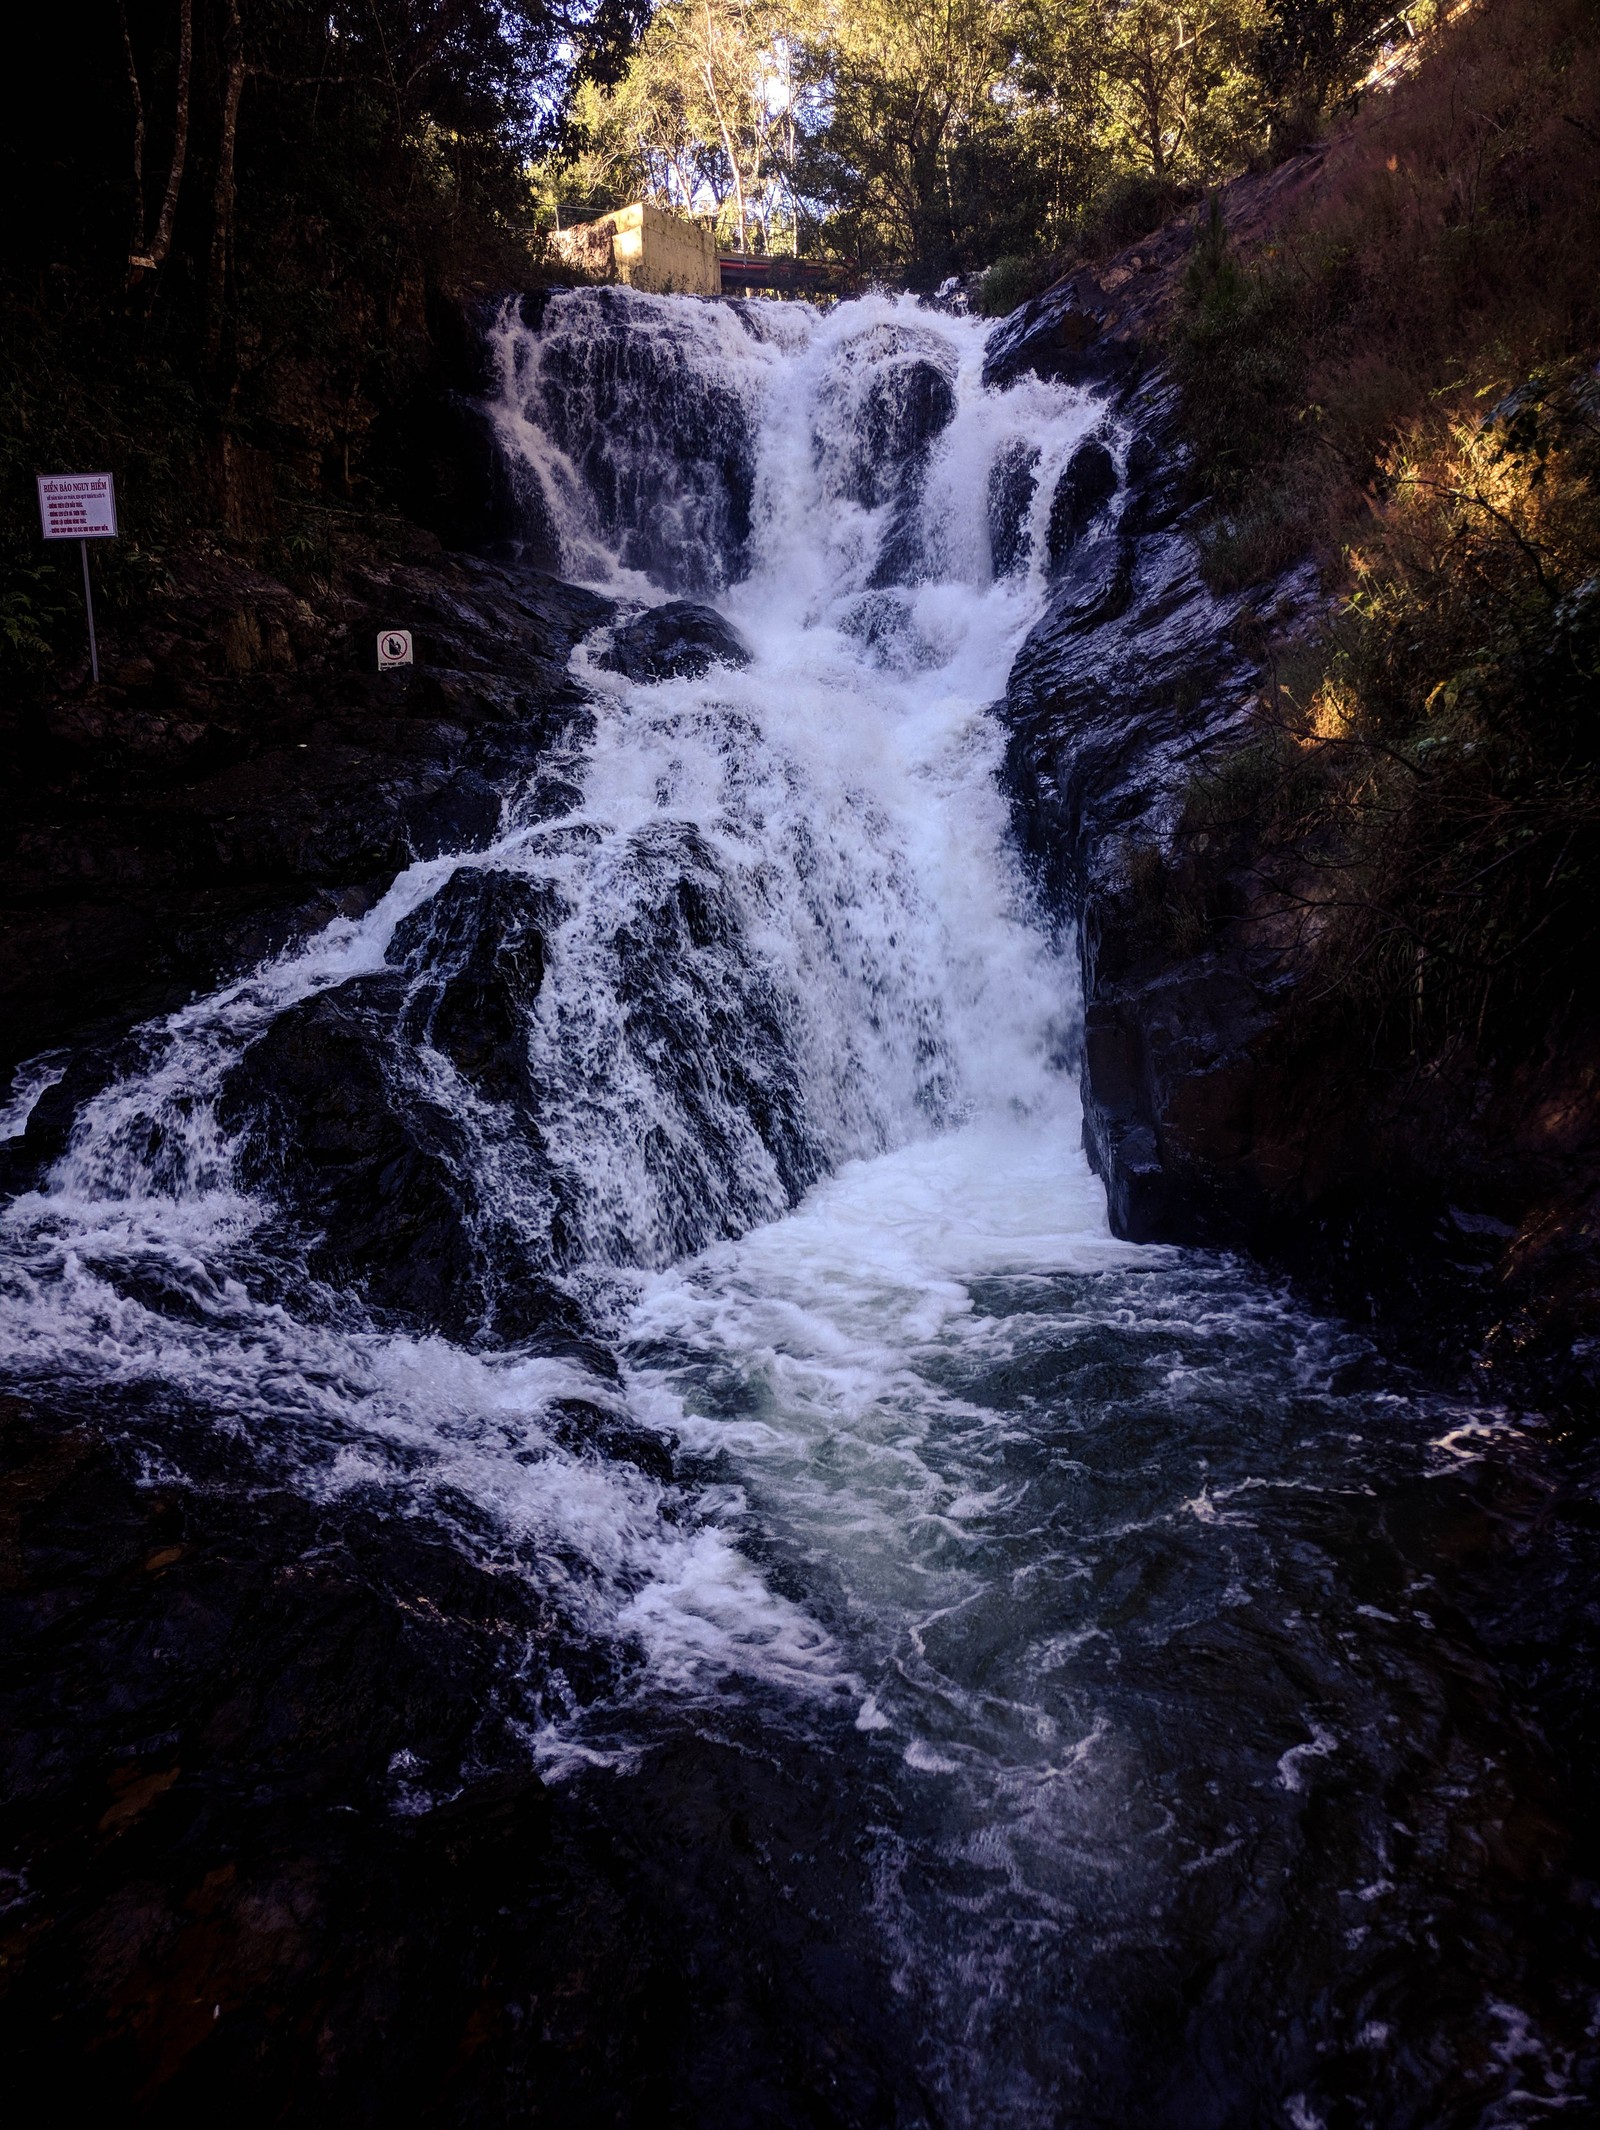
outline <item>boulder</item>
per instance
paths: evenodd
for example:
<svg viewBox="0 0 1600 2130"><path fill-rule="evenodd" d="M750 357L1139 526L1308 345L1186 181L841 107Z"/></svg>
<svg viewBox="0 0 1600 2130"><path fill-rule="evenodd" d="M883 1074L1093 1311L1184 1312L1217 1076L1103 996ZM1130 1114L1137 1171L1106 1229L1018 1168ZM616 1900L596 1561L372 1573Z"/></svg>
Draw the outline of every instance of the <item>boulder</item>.
<svg viewBox="0 0 1600 2130"><path fill-rule="evenodd" d="M395 932L390 969L319 994L282 1012L230 1073L218 1105L219 1121L239 1138L244 1180L274 1197L298 1224L305 1272L331 1288L355 1288L381 1314L461 1340L587 1346L582 1313L552 1278L530 1268L529 1241L502 1204L485 1202L468 1133L492 1131L501 1154L495 1173L520 1176L530 1201L549 1199L549 1181L527 1051L527 1017L544 976L543 932L561 908L548 887L512 874L464 866ZM494 1110L490 1124L433 1084L425 1057L430 1050L445 1056Z"/></svg>
<svg viewBox="0 0 1600 2130"><path fill-rule="evenodd" d="M599 664L637 682L697 677L717 663L744 668L754 656L733 626L711 606L688 600L677 600L647 610L614 629L610 648L600 656Z"/></svg>
<svg viewBox="0 0 1600 2130"><path fill-rule="evenodd" d="M1139 366L1138 342L1116 334L1117 314L1092 272L1086 269L1019 307L993 331L986 350L983 379L990 386L1005 386L1027 373L1073 385L1119 384Z"/></svg>
<svg viewBox="0 0 1600 2130"><path fill-rule="evenodd" d="M901 495L908 466L917 461L952 419L956 400L951 380L935 362L919 357L887 366L871 376L862 397L855 434L852 497L866 507L875 508Z"/></svg>
<svg viewBox="0 0 1600 2130"><path fill-rule="evenodd" d="M387 1069L389 1036L405 1001L404 978L389 974L354 981L308 999L278 1016L230 1075L217 1109L224 1126L242 1137L240 1165L247 1181L277 1198L304 1224L307 1270L335 1288L357 1287L374 1306L421 1328L470 1337L484 1314L484 1267L474 1241L463 1179L459 1126L442 1107L420 1100L393 1082Z"/></svg>
<svg viewBox="0 0 1600 2130"><path fill-rule="evenodd" d="M709 593L742 576L746 565L755 485L755 438L750 409L736 378L718 373L688 353L701 329L692 308L663 306L657 298L618 285L591 290L583 306L550 305L540 310L537 420L577 469L602 539L624 564L683 594Z"/></svg>
<svg viewBox="0 0 1600 2130"><path fill-rule="evenodd" d="M874 589L859 596L840 617L840 631L860 642L873 663L882 670L907 673L939 664L941 651L918 627L909 596L902 590Z"/></svg>
<svg viewBox="0 0 1600 2130"><path fill-rule="evenodd" d="M544 933L564 912L558 897L544 884L491 868L459 867L439 893L396 928L387 959L423 978L409 1001L408 1032L450 1057L460 1072L493 1101L528 1100L527 1019L542 983L545 965Z"/></svg>

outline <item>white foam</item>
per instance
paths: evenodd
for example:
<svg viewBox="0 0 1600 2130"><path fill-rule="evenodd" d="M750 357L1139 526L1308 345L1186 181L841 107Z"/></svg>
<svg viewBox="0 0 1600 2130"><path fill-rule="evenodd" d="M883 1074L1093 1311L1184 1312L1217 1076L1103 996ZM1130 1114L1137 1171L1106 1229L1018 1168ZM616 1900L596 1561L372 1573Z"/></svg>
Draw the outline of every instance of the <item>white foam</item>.
<svg viewBox="0 0 1600 2130"><path fill-rule="evenodd" d="M32 1113L42 1095L63 1078L68 1062L68 1052L52 1051L21 1063L14 1069L10 1095L0 1107L0 1141L18 1138L25 1132Z"/></svg>
<svg viewBox="0 0 1600 2130"><path fill-rule="evenodd" d="M231 1067L278 1014L320 991L383 970L395 931L463 865L518 873L561 897L528 1041L550 1182L534 1186L491 1108L434 1052L394 1056L393 1072L456 1112L484 1198L533 1263L553 1260L553 1204L568 1208L564 1258L580 1285L630 1264L663 1274L641 1297L633 1334L706 1320L770 1364L785 1395L730 1433L753 1458L790 1455L827 1415L886 1436L869 1454L902 1470L924 1516L959 1532L982 1518L982 1491L927 1486L912 1445L892 1448L899 1350L943 1335L969 1308L966 1283L984 1268L1088 1262L1110 1246L1059 1064L1073 1011L1070 976L1033 923L995 781L1002 736L988 708L1042 599L1039 553L1052 473L1099 414L1084 394L1032 382L995 394L980 385L985 328L876 295L821 316L800 307L749 310L612 294L556 299L544 338L502 320L497 424L506 450L542 492L576 573L648 602L664 595L606 549L580 470L540 423L541 365L602 299L747 419L758 438L748 574L721 601L756 653L747 670L637 687L578 656L597 705L594 742L562 766L582 797L560 820L524 818L514 803L490 849L408 866L378 904L146 1031L146 1064L90 1103L45 1189L10 1206L0 1224L0 1365L20 1381L118 1385L186 1401L316 1491L383 1486L397 1503L442 1514L460 1500L589 1627L643 1649L657 1683L687 1691L735 1666L791 1687L853 1690L837 1638L771 1591L739 1550L740 1492L706 1493L671 1520L654 1481L564 1449L548 1422L561 1398L614 1403L615 1392L574 1364L462 1349L370 1324L353 1296L330 1296L314 1322L252 1294L240 1265L274 1235L275 1208L242 1186L215 1106ZM839 489L858 397L884 350L915 345L955 384L955 416L932 450L917 511L932 580L904 591L901 648L868 645L851 627L891 505L864 511ZM637 1027L639 977L624 936L691 874L720 913L721 933L648 977L673 995L673 1044L707 1060L695 1110ZM782 1031L777 1084L792 1088L805 1174L839 1173L785 1221L794 1185L731 1088L725 1049L757 1010ZM995 453L1019 438L1042 452L1031 567L994 583L980 498ZM686 1247L744 1233L748 1255L666 1273ZM637 1408L664 1424L682 1409L668 1384L635 1374ZM690 538L700 503L666 483L660 501ZM37 1073L16 1088L8 1129L45 1084Z"/></svg>

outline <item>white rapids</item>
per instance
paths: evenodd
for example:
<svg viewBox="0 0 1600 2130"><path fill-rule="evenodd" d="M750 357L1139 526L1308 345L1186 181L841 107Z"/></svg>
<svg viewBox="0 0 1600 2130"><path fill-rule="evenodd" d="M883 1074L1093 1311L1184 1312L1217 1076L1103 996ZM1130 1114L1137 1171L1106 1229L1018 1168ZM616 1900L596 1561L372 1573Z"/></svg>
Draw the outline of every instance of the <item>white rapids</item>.
<svg viewBox="0 0 1600 2130"><path fill-rule="evenodd" d="M479 1556L536 1581L571 1634L610 1665L528 1679L522 1730L550 1776L629 1766L656 1713L709 1726L730 1712L843 1770L878 1889L869 1929L903 1992L941 2124L1520 2123L1562 2098L1557 2057L1478 2053L1448 2117L1432 2108L1461 2031L1533 2032L1512 1954L1445 1977L1438 1948L1463 1941L1446 1829L1506 1820L1509 1720L1438 1681L1483 1673L1437 1592L1428 1489L1461 1511L1504 1430L1386 1374L1365 1342L1229 1260L1116 1242L1081 1148L1074 967L1035 908L1009 832L996 697L1046 598L1052 497L1071 456L1092 434L1125 457L1092 396L1039 381L983 386L984 325L875 295L828 312L594 291L551 296L533 331L509 305L492 336L500 383L491 411L512 486L567 570L620 604L574 655L591 719L543 781L509 793L491 845L408 867L378 905L141 1033L141 1063L88 1103L46 1184L0 1214L0 1376L69 1401L115 1390L157 1475L166 1418L237 1443L240 1470L442 1523ZM470 1239L564 1290L621 1360L609 1374L583 1342L432 1330L314 1277L304 1235L224 1126L231 1073L283 1014L363 982L385 1097L443 1118ZM449 926L428 916L479 873L538 911L543 974L516 1030L525 1106L488 1096L391 1001L435 981ZM750 647L750 663L639 684L607 666L614 626L681 594L712 600ZM573 1438L573 1411L672 1441L674 1483ZM50 1057L21 1072L0 1125L11 1136L64 1066ZM1377 2096L1370 2111L1323 2113L1327 2081ZM1115 500L1085 537L1115 538Z"/></svg>
<svg viewBox="0 0 1600 2130"><path fill-rule="evenodd" d="M736 912L739 937L707 948L711 994L729 956L739 961L737 1011L757 986L782 1028L811 1174L901 1149L981 1118L1022 1136L1071 1186L1087 1233L1104 1226L1076 1146L1073 1087L1059 1066L1071 1034L1071 976L1032 923L994 780L1000 734L987 709L1044 594L1039 562L996 584L976 495L998 450L1019 437L1041 451L1031 547L1039 549L1053 472L1100 416L1086 396L1035 383L1001 394L980 387L983 329L880 298L832 314L760 305L745 325L729 309L629 298L628 330L669 337L746 412L755 441L749 572L720 601L756 653L749 668L637 687L577 654L595 698L594 740L568 768L583 797L564 818L524 822L514 793L490 849L412 866L376 907L146 1032L147 1065L89 1104L49 1185L5 1213L0 1365L14 1379L163 1386L204 1407L309 1486L394 1486L420 1503L463 1493L562 1571L593 1630L642 1639L652 1686L685 1685L731 1669L813 1686L850 1671L828 1637L765 1589L709 1511L686 1525L662 1520L653 1481L561 1450L542 1429L553 1397L617 1398L572 1361L471 1350L366 1324L347 1307L318 1323L256 1298L238 1267L272 1210L241 1187L211 1106L230 1065L277 1013L316 992L381 969L396 928L462 864L522 873L555 886L565 903L528 1039L542 1070L550 1161L570 1182L577 1234L565 1271L585 1293L620 1267L665 1267L691 1247L783 1216L790 1196L769 1152L741 1114L707 1152L649 1050L624 1039L630 979L617 943L638 903L684 855ZM905 344L949 375L957 400L915 503L932 555L928 580L892 594L867 590L875 542L895 507L844 500L838 470L874 359ZM572 561L603 589L650 602L663 594L600 547L571 467L527 418L527 380L564 328L536 340L507 317L499 338L507 384L498 417L507 448L540 471ZM184 1313L161 1312L112 1274L157 1263L195 1298ZM531 1197L513 1210L533 1254L549 1247L548 1208ZM715 1042L700 994L661 1040ZM959 1194L938 1208L931 1155L928 1219L960 1218ZM482 1138L486 1183L516 1191L492 1166L500 1150ZM18 1122L49 1076L19 1082ZM657 501L673 509L672 472L656 466ZM858 611L865 596L878 626L864 641Z"/></svg>

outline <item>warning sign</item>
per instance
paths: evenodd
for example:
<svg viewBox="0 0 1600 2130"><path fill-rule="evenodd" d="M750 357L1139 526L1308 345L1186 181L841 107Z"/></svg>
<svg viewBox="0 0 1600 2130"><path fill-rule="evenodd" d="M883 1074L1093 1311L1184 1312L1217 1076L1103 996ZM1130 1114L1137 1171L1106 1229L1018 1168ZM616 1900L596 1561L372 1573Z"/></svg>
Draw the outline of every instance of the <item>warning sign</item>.
<svg viewBox="0 0 1600 2130"><path fill-rule="evenodd" d="M414 664L412 633L406 630L392 629L380 632L377 639L378 667L382 670L394 667Z"/></svg>
<svg viewBox="0 0 1600 2130"><path fill-rule="evenodd" d="M113 476L108 472L77 475L37 476L37 480L43 537L47 540L116 537L118 533Z"/></svg>

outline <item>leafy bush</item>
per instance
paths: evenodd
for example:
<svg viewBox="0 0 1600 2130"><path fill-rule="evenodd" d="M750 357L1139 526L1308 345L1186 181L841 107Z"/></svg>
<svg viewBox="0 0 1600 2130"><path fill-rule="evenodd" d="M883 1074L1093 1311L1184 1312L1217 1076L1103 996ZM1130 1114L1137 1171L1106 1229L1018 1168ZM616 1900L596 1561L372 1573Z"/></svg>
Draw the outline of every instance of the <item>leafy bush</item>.
<svg viewBox="0 0 1600 2130"><path fill-rule="evenodd" d="M1006 315L1048 288L1063 270L1060 259L1053 255L1046 257L1014 254L1000 257L986 271L979 286L976 306L981 315L996 317Z"/></svg>
<svg viewBox="0 0 1600 2130"><path fill-rule="evenodd" d="M1091 256L1103 256L1118 250L1157 229L1196 196L1196 189L1146 171L1132 170L1115 175L1096 194L1080 221L1077 238L1082 249Z"/></svg>
<svg viewBox="0 0 1600 2130"><path fill-rule="evenodd" d="M1482 420L1433 414L1412 427L1383 460L1384 503L1350 558L1351 588L1333 626L1297 675L1279 674L1259 737L1218 780L1198 780L1189 794L1184 837L1238 830L1261 898L1255 914L1296 923L1312 1001L1354 1015L1380 1054L1431 1061L1521 1062L1595 1012L1592 972L1600 958L1600 386L1584 364L1569 362L1530 379Z"/></svg>
<svg viewBox="0 0 1600 2130"><path fill-rule="evenodd" d="M1578 146L1600 138L1600 14L1590 0L1506 0L1437 31L1422 65L1391 94L1377 97L1330 152L1305 205L1245 255L1230 253L1215 214L1198 249L1170 348L1201 475L1217 506L1206 549L1212 582L1225 589L1260 579L1309 546L1333 561L1372 497L1379 461L1395 437L1441 394L1469 405L1475 389L1499 390L1600 334L1600 157Z"/></svg>

